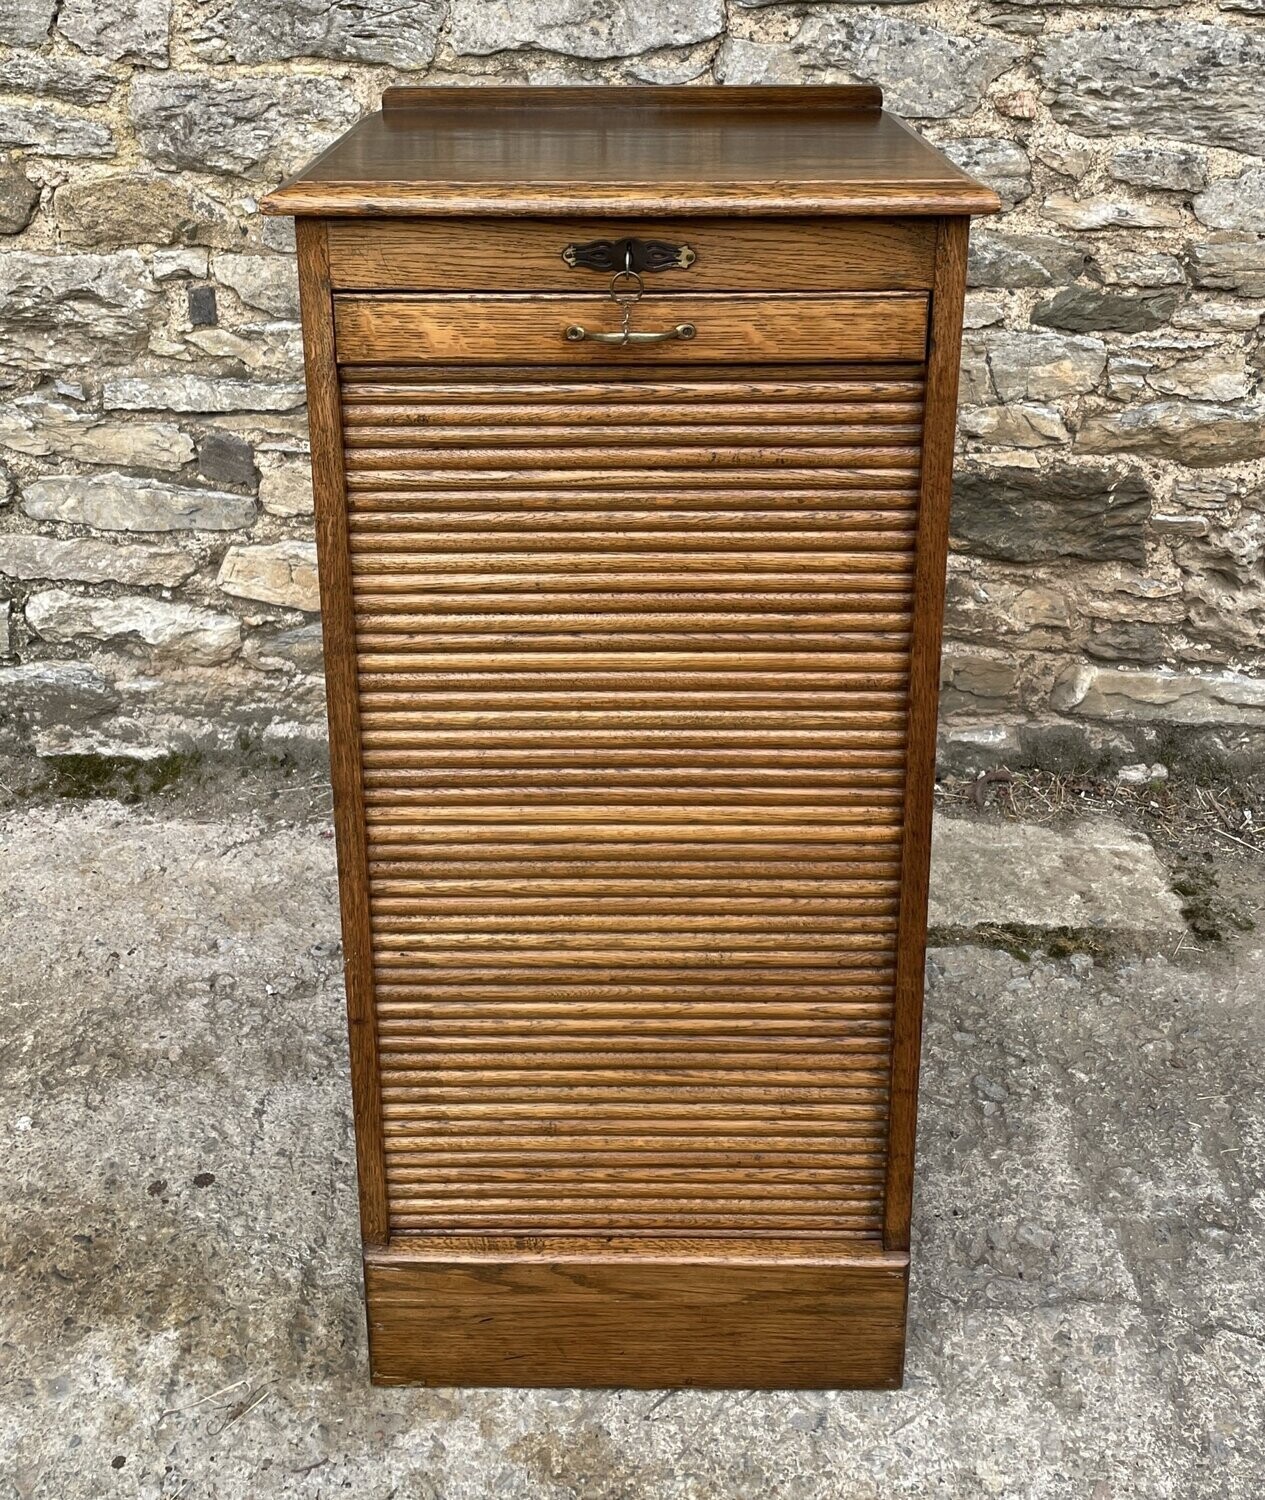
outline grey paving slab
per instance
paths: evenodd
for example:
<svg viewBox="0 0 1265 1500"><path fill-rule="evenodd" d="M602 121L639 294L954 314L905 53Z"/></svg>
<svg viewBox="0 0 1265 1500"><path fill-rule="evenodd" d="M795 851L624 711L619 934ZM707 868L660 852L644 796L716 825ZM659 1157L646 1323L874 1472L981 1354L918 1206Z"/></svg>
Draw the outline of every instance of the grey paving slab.
<svg viewBox="0 0 1265 1500"><path fill-rule="evenodd" d="M939 817L934 825L933 876L929 921L936 927L975 927L991 923L1041 928L1105 929L1120 932L1182 933L1181 903L1170 889L1166 872L1148 840L1111 818L1087 819L1062 827L984 819Z"/></svg>

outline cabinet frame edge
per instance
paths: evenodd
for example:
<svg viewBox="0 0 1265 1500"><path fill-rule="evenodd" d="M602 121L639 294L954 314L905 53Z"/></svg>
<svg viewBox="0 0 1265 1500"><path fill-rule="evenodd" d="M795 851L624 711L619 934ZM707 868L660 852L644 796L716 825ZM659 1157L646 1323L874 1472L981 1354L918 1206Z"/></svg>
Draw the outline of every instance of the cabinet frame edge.
<svg viewBox="0 0 1265 1500"><path fill-rule="evenodd" d="M922 462L915 568L915 619L910 663L905 806L895 991L883 1243L889 1252L909 1249L923 1006L927 916L936 758L941 650L963 312L970 217L957 215L939 220L928 333Z"/></svg>
<svg viewBox="0 0 1265 1500"><path fill-rule="evenodd" d="M313 482L335 830L362 1239L367 1247L386 1245L389 1236L370 920L366 831L364 813L355 632L341 412L326 223L313 218L296 223L299 282Z"/></svg>

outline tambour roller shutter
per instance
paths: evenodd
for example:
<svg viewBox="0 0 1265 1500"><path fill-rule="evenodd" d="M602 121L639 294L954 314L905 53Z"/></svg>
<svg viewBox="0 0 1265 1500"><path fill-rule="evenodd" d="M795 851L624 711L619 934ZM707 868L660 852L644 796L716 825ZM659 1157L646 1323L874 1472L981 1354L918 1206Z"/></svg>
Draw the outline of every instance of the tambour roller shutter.
<svg viewBox="0 0 1265 1500"><path fill-rule="evenodd" d="M345 367L341 387L387 1201L391 1235L843 1236L878 1241L882 1225L924 368L904 366L508 370Z"/></svg>

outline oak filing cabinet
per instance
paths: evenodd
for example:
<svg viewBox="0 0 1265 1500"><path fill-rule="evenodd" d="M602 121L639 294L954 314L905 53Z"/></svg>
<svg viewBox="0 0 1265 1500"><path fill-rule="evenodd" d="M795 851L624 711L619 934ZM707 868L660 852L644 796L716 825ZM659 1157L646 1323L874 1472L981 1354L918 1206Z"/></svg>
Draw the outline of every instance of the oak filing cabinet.
<svg viewBox="0 0 1265 1500"><path fill-rule="evenodd" d="M372 1375L387 1384L896 1387L902 1373L939 647L968 218L998 201L882 109L877 88L403 88L263 206L298 221Z"/></svg>

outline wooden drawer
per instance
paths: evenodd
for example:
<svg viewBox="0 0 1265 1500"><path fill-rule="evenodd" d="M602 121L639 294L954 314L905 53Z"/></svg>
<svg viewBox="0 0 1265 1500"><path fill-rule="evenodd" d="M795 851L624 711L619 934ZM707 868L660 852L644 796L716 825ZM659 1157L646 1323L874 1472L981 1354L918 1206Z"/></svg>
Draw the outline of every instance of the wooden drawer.
<svg viewBox="0 0 1265 1500"><path fill-rule="evenodd" d="M567 330L578 327L597 332L618 332L620 312L607 295L596 295L408 296L341 295L335 298L336 357L343 365L453 362L587 365L743 362L921 362L926 350L927 299L924 293L801 295L648 294L632 311L632 330L645 333L683 326L693 335L660 343L619 346L571 339Z"/></svg>
<svg viewBox="0 0 1265 1500"><path fill-rule="evenodd" d="M695 257L688 269L659 272L646 278L654 292L745 290L820 291L927 289L932 283L937 225L928 219L872 219L841 221L716 219L649 222L602 219L501 221L470 219L436 222L382 219L330 221L328 231L331 282L338 290L583 291L604 289L604 274L566 265L562 252L569 245L625 236L689 246Z"/></svg>

